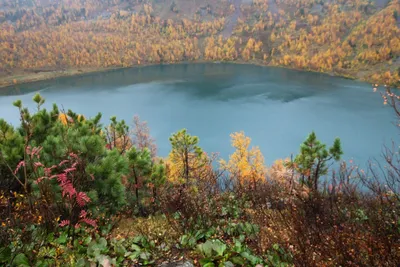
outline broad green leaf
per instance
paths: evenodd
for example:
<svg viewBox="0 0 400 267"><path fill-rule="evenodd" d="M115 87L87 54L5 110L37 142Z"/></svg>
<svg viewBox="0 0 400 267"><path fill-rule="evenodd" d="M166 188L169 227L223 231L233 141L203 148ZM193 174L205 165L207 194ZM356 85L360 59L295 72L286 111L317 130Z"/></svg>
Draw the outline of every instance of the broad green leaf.
<svg viewBox="0 0 400 267"><path fill-rule="evenodd" d="M129 247L133 250L139 252L141 251L141 249L137 244L133 244Z"/></svg>
<svg viewBox="0 0 400 267"><path fill-rule="evenodd" d="M61 233L60 237L56 239L56 242L59 244L65 244L67 241L67 237L68 239L67 233L63 232L64 233Z"/></svg>
<svg viewBox="0 0 400 267"><path fill-rule="evenodd" d="M214 241L213 245L213 249L216 253L217 251L218 256L223 256L224 253L227 247L224 243L218 240Z"/></svg>
<svg viewBox="0 0 400 267"><path fill-rule="evenodd" d="M211 241L208 241L204 243L199 245L198 247L200 251L203 255L207 257L211 257L212 255L212 249L213 245Z"/></svg>
<svg viewBox="0 0 400 267"><path fill-rule="evenodd" d="M133 252L128 252L128 254L124 256L131 260L133 261L134 260L138 259L140 254L140 251L137 251Z"/></svg>
<svg viewBox="0 0 400 267"><path fill-rule="evenodd" d="M143 260L149 260L151 255L150 254L149 252L141 252L140 254L140 258Z"/></svg>
<svg viewBox="0 0 400 267"><path fill-rule="evenodd" d="M115 251L118 256L123 256L127 251L123 245L122 244L119 244L115 245Z"/></svg>
<svg viewBox="0 0 400 267"><path fill-rule="evenodd" d="M245 264L245 259L241 258L243 257L237 256L235 256L229 259L234 263L234 264L242 266Z"/></svg>
<svg viewBox="0 0 400 267"><path fill-rule="evenodd" d="M90 236L89 236L85 238L83 244L87 245L92 241L92 237Z"/></svg>
<svg viewBox="0 0 400 267"><path fill-rule="evenodd" d="M14 264L15 265L19 267L28 267L30 266L29 261L26 255L22 253L19 254L15 257L13 262Z"/></svg>
<svg viewBox="0 0 400 267"><path fill-rule="evenodd" d="M106 239L102 237L101 239L100 237L98 244L99 244L99 248L102 250L105 250L107 247L107 243Z"/></svg>
<svg viewBox="0 0 400 267"><path fill-rule="evenodd" d="M204 259L200 259L199 264L200 262L201 266L206 267L204 266L208 267L206 266L210 267L214 267L215 266L213 262L212 263L212 259L208 258L202 258Z"/></svg>

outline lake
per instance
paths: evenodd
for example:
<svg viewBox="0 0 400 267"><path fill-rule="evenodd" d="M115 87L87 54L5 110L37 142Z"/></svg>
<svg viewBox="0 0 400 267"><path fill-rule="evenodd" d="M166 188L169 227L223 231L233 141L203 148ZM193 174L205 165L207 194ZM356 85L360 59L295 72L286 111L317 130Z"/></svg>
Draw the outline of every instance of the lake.
<svg viewBox="0 0 400 267"><path fill-rule="evenodd" d="M35 105L31 99L36 92L40 92L46 99L45 107L50 108L53 103L89 117L101 110L104 124L113 115L130 123L135 113L147 122L157 142L159 156L167 156L170 149L168 138L173 132L186 127L190 133L199 136L201 147L208 152L218 152L225 158L234 151L230 144L230 133L243 130L252 140L252 144L259 146L265 157L267 164L271 164L276 159L288 157L299 152L299 145L313 129L320 140L330 145L335 137L341 137L345 160L353 160L359 164L365 164L368 159L380 156L383 143L389 144L393 138L397 138L398 132L393 123L396 119L390 108L384 106L379 93L373 93L371 85L364 83L317 73L309 73L277 68L232 64L185 64L152 66L111 71L21 85L0 89L0 117L16 125L18 124L18 111L11 103L20 98L32 111Z"/></svg>

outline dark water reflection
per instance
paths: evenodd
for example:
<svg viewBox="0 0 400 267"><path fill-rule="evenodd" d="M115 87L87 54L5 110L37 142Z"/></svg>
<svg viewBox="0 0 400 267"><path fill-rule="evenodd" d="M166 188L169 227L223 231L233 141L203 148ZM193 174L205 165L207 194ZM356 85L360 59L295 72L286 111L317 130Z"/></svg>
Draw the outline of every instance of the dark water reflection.
<svg viewBox="0 0 400 267"><path fill-rule="evenodd" d="M157 140L160 155L167 155L170 147L168 141L170 134L182 128L187 128L189 132L200 137L200 144L207 152L216 151L225 157L232 152L229 137L230 132L244 130L252 139L252 144L260 146L269 164L278 158L287 157L298 152L299 145L313 129L322 141L331 143L335 136L341 137L347 161L353 158L359 163L365 163L370 157L379 157L382 143L388 143L398 135L392 123L394 118L389 108L383 106L379 95L372 92L371 87L367 84L321 74L300 72L291 70L244 65L222 64L180 64L127 69L34 83L6 88L0 91L0 116L15 124L18 124L18 113L11 103L16 99L22 99L25 105L33 109L32 97L38 90L47 100L46 107L50 107L53 102L88 116L93 116L99 111L103 112L105 120L114 115L129 121L135 113L148 122L153 134Z"/></svg>

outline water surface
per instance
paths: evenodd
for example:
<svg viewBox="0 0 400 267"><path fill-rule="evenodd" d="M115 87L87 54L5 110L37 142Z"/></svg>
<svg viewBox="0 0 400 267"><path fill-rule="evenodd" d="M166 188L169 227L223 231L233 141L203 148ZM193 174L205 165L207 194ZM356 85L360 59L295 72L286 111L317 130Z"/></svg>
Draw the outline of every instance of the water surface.
<svg viewBox="0 0 400 267"><path fill-rule="evenodd" d="M380 156L382 144L391 142L398 134L393 124L394 116L388 107L383 106L379 94L373 93L370 85L359 82L321 74L301 72L277 68L229 64L182 64L156 66L119 70L76 77L72 77L11 87L0 90L0 116L13 124L18 124L18 112L11 102L20 98L26 106L33 110L32 96L38 91L46 98L46 107L50 108L54 102L65 108L91 117L101 110L105 123L113 114L130 122L135 113L148 122L152 134L157 141L160 156L166 156L170 148L168 138L173 132L186 127L190 133L200 137L200 145L208 152L220 152L221 156L226 157L233 151L230 145L230 133L243 130L252 140L252 144L260 147L269 165L276 159L288 157L298 152L300 144L313 129L319 138L330 145L335 137L341 137L346 160L354 159L358 164L364 164L368 159Z"/></svg>

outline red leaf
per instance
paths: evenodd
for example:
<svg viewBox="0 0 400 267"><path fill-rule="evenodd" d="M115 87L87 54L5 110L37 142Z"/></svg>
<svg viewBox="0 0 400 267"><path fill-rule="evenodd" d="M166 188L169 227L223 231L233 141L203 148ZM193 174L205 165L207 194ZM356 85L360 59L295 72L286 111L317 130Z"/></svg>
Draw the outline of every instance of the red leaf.
<svg viewBox="0 0 400 267"><path fill-rule="evenodd" d="M76 168L68 168L64 170L64 173L68 173L72 172L76 170Z"/></svg>
<svg viewBox="0 0 400 267"><path fill-rule="evenodd" d="M86 203L90 202L90 198L86 195L87 194L83 192L79 192L76 197L77 202L80 207L83 207Z"/></svg>
<svg viewBox="0 0 400 267"><path fill-rule="evenodd" d="M47 177L41 176L43 177L39 177L36 181L37 184L41 182L42 180L46 178Z"/></svg>
<svg viewBox="0 0 400 267"><path fill-rule="evenodd" d="M41 167L45 167L44 166L43 164L39 162L35 162L34 165L35 168L34 168L36 172L37 168Z"/></svg>
<svg viewBox="0 0 400 267"><path fill-rule="evenodd" d="M65 160L61 161L58 165L60 167L66 163L70 162L68 161L70 160Z"/></svg>
<svg viewBox="0 0 400 267"><path fill-rule="evenodd" d="M66 226L70 224L70 221L68 220L62 220L60 224L58 225L61 227L62 227Z"/></svg>
<svg viewBox="0 0 400 267"><path fill-rule="evenodd" d="M55 168L57 168L57 165L53 165L52 167L48 168L44 168L45 175L47 176L51 176L51 171Z"/></svg>
<svg viewBox="0 0 400 267"><path fill-rule="evenodd" d="M81 210L80 214L80 218L86 218L87 214L88 213L84 210Z"/></svg>
<svg viewBox="0 0 400 267"><path fill-rule="evenodd" d="M85 218L81 220L83 222L87 224L93 226L91 227L96 227L97 225L96 221L92 219Z"/></svg>
<svg viewBox="0 0 400 267"><path fill-rule="evenodd" d="M63 197L68 194L71 199L72 197L72 196L76 194L76 190L75 189L70 181L65 182L67 183L61 184L61 186L63 190L62 194L63 196Z"/></svg>
<svg viewBox="0 0 400 267"><path fill-rule="evenodd" d="M66 183L68 181L67 177L68 176L64 173L57 175L57 179L59 183L60 182L62 184Z"/></svg>
<svg viewBox="0 0 400 267"><path fill-rule="evenodd" d="M17 173L22 166L25 166L25 161L23 161L19 162L19 163L14 171L14 175Z"/></svg>

